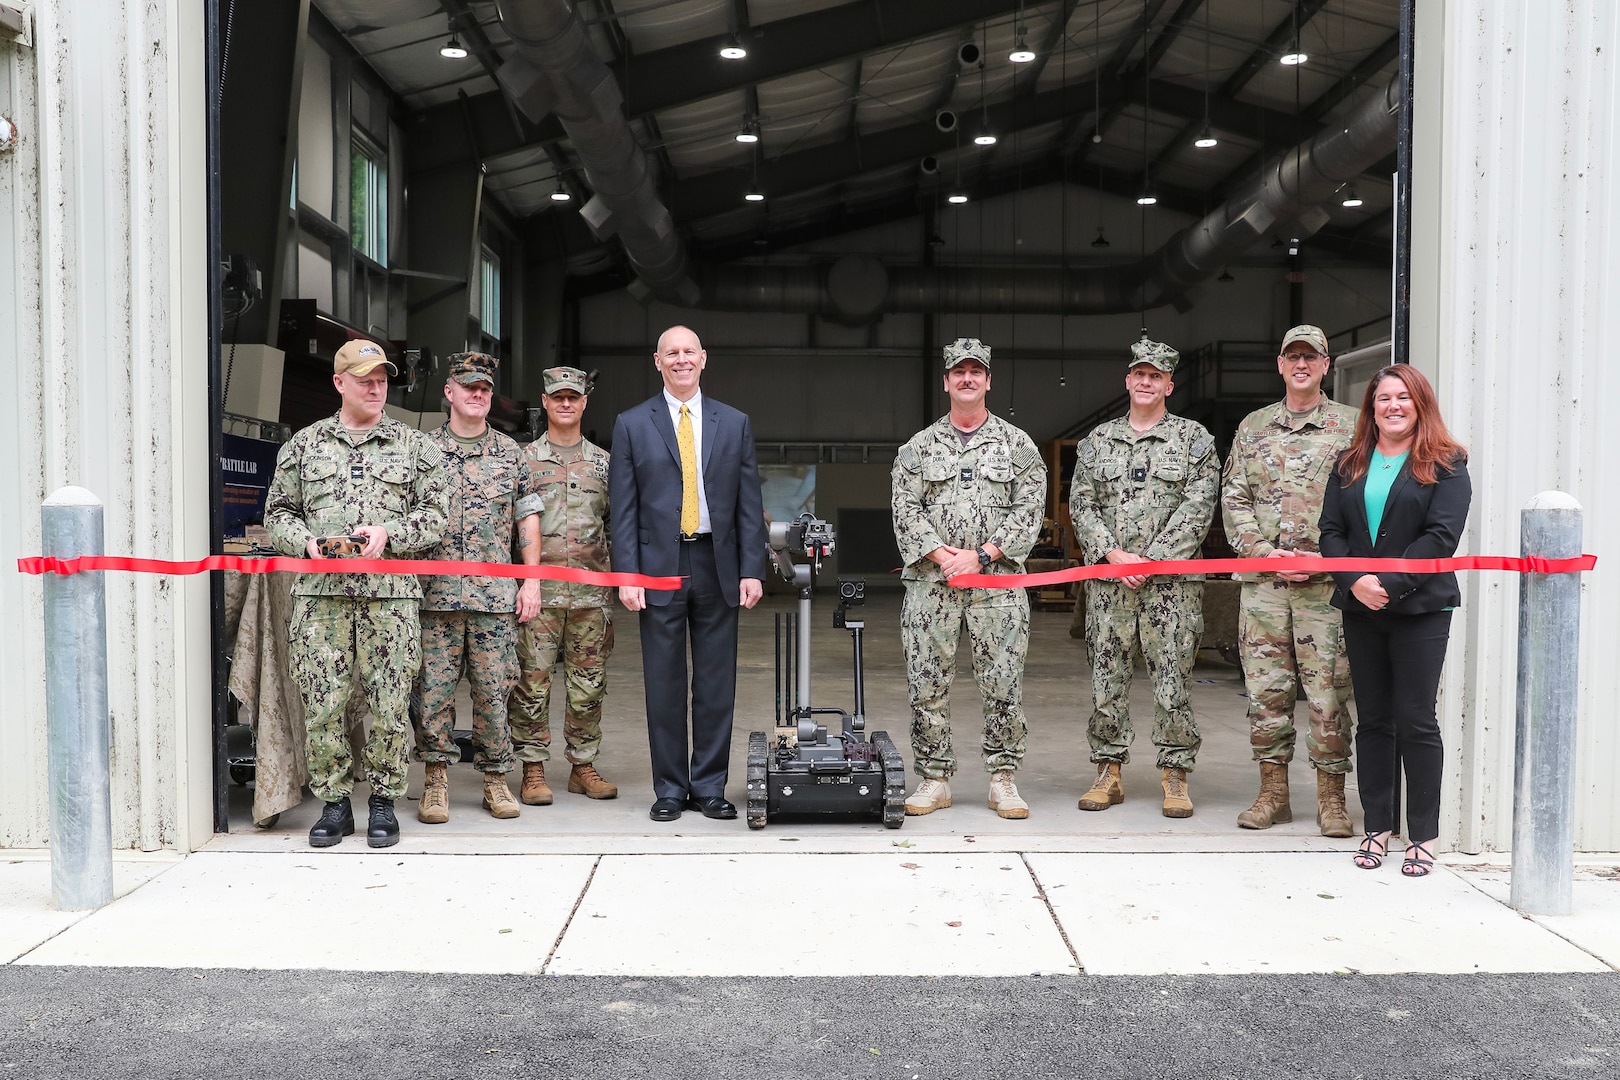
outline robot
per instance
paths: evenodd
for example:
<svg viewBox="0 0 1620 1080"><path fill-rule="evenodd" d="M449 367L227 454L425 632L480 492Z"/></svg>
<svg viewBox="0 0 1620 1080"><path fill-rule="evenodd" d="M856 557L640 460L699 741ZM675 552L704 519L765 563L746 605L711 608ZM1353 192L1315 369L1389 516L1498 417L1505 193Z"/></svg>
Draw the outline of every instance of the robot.
<svg viewBox="0 0 1620 1080"><path fill-rule="evenodd" d="M799 587L798 615L776 616L776 732L751 731L747 761L746 815L749 828L760 829L775 815L879 815L886 828L900 828L904 821L905 771L903 759L886 731L865 731L862 620L850 617L865 601L865 580L840 577L833 626L851 631L853 647L854 712L811 705L809 624L814 580L822 559L834 552L835 533L829 524L806 512L793 521L771 523L770 544L775 565L785 580ZM839 716L839 730L833 734L817 716ZM783 700L788 691L794 694L790 703ZM795 555L808 561L794 563Z"/></svg>

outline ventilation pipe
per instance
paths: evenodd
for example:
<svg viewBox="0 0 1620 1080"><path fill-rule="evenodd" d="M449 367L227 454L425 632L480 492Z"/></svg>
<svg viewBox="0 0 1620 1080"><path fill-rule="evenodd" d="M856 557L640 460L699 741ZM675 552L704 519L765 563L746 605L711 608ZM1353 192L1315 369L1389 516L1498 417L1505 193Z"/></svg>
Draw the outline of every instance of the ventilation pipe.
<svg viewBox="0 0 1620 1080"><path fill-rule="evenodd" d="M1208 279L1279 224L1299 224L1298 235L1309 236L1329 221L1321 206L1342 186L1395 149L1399 79L1367 100L1341 128L1323 133L1270 162L1227 202L1172 238L1157 252L1127 266L1090 267L1074 270L907 266L888 267L868 255L845 256L828 267L737 266L732 264L697 268L701 297L697 307L720 310L813 313L857 325L883 313L966 311L997 314L1116 314L1173 304L1184 306L1189 288Z"/></svg>
<svg viewBox="0 0 1620 1080"><path fill-rule="evenodd" d="M693 307L701 297L689 274L687 254L669 212L660 199L648 160L629 128L618 83L597 55L567 0L496 0L497 17L517 48L496 74L501 85L530 120L536 122L555 112L581 161L593 196L580 212L599 241L618 236L637 275L630 291L644 301L649 294L671 303Z"/></svg>

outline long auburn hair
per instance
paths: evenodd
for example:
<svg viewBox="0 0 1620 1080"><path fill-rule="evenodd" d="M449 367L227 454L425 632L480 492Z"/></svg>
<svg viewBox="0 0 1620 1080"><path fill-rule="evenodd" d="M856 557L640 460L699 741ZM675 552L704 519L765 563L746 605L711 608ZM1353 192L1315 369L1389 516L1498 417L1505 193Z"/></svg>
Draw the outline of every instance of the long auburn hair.
<svg viewBox="0 0 1620 1080"><path fill-rule="evenodd" d="M1436 395L1430 382L1420 371L1405 363L1381 368L1368 383L1352 441L1336 466L1344 484L1352 484L1367 472L1378 438L1374 409L1378 388L1386 378L1395 378L1402 382L1408 391L1415 414L1414 437L1408 458L1413 476L1420 484L1429 485L1436 482L1437 467L1449 468L1467 457L1466 448L1452 438L1441 416Z"/></svg>

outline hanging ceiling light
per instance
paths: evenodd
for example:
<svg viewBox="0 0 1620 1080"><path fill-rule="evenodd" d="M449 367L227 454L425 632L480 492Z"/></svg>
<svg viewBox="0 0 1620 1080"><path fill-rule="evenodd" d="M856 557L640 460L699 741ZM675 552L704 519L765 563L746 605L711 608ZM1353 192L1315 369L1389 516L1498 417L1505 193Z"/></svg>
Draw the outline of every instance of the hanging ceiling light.
<svg viewBox="0 0 1620 1080"><path fill-rule="evenodd" d="M765 194L761 191L757 185L750 188L744 197L745 201L752 203L764 202L765 198Z"/></svg>
<svg viewBox="0 0 1620 1080"><path fill-rule="evenodd" d="M550 200L557 203L563 203L571 201L572 196L563 186L559 178L556 189L549 196Z"/></svg>
<svg viewBox="0 0 1620 1080"><path fill-rule="evenodd" d="M1235 280L1234 276L1230 274L1229 268L1223 268L1223 272L1218 276L1216 280L1224 283L1231 282Z"/></svg>
<svg viewBox="0 0 1620 1080"><path fill-rule="evenodd" d="M970 197L963 191L958 190L950 193L947 197L947 202L958 205L967 203Z"/></svg>
<svg viewBox="0 0 1620 1080"><path fill-rule="evenodd" d="M1143 192L1136 198L1136 203L1141 206L1152 206L1157 204L1157 197L1152 192L1150 188L1144 187Z"/></svg>
<svg viewBox="0 0 1620 1080"><path fill-rule="evenodd" d="M998 139L994 132L986 126L981 128L978 134L976 134L973 141L976 145L983 146L992 146L996 144Z"/></svg>
<svg viewBox="0 0 1620 1080"><path fill-rule="evenodd" d="M1280 57L1280 61L1283 65L1292 66L1304 65L1309 59L1308 54L1300 51L1297 42L1293 51L1284 54Z"/></svg>
<svg viewBox="0 0 1620 1080"><path fill-rule="evenodd" d="M1105 238L1103 227L1099 225L1097 236L1090 244L1091 247L1100 249L1107 248L1111 246L1110 242Z"/></svg>
<svg viewBox="0 0 1620 1080"><path fill-rule="evenodd" d="M1017 30L1015 46L1008 56L1010 62L1020 64L1033 62L1036 58L1036 53L1028 48L1026 41L1026 28L1021 25Z"/></svg>
<svg viewBox="0 0 1620 1080"><path fill-rule="evenodd" d="M760 142L760 136L756 125L749 123L739 130L735 136L735 141L744 144L752 144Z"/></svg>
<svg viewBox="0 0 1620 1080"><path fill-rule="evenodd" d="M1341 204L1344 208L1357 208L1364 205L1364 200L1360 198L1355 189L1352 185L1349 189Z"/></svg>
<svg viewBox="0 0 1620 1080"><path fill-rule="evenodd" d="M733 34L719 51L721 57L728 60L739 60L747 57L747 51L742 45L737 35Z"/></svg>
<svg viewBox="0 0 1620 1080"><path fill-rule="evenodd" d="M1210 126L1206 123L1194 144L1196 148L1205 149L1212 148L1218 145L1218 140L1214 135Z"/></svg>
<svg viewBox="0 0 1620 1080"><path fill-rule="evenodd" d="M462 46L452 28L451 36L441 47L439 52L442 57L449 59L464 59L469 55L466 48Z"/></svg>

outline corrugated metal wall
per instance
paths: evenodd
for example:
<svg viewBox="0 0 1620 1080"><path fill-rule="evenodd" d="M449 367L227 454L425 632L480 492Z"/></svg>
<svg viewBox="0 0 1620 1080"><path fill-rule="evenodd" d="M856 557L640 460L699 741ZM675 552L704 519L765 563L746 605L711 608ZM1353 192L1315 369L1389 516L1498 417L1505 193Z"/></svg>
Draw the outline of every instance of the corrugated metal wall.
<svg viewBox="0 0 1620 1080"><path fill-rule="evenodd" d="M207 553L206 251L202 6L182 0L62 0L35 7L35 47L0 45L0 105L21 129L22 145L0 167L0 306L0 387L0 447L0 746L0 847L43 846L47 833L41 586L15 571L15 558L39 552L39 500L68 483L90 488L106 503L106 551L117 554L190 559ZM193 847L208 837L208 618L206 580L107 575L114 844L128 848Z"/></svg>
<svg viewBox="0 0 1620 1080"><path fill-rule="evenodd" d="M1620 283L1620 185L1616 184L1620 90L1615 63L1620 47L1620 6L1609 0L1560 0L1530 5L1516 0L1454 0L1443 5L1420 5L1418 167L1432 166L1414 204L1428 249L1418 251L1414 306L1428 309L1414 335L1413 360L1435 374L1449 422L1471 449L1476 488L1466 552L1518 554L1520 509L1538 491L1557 488L1574 494L1586 509L1586 550L1599 556L1599 566L1586 579L1583 602L1576 843L1584 851L1620 851L1620 726L1613 721L1620 690L1620 557L1608 543L1620 532L1620 427L1611 418L1616 407L1614 320L1609 307ZM1518 583L1510 574L1468 574L1444 689L1448 754L1446 839L1464 851L1501 850L1511 845Z"/></svg>

